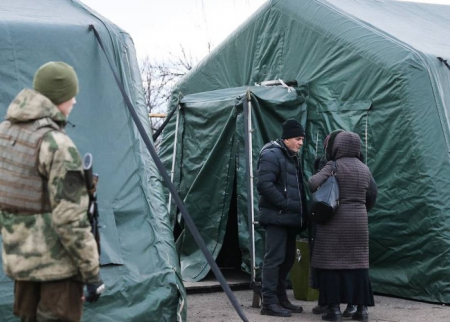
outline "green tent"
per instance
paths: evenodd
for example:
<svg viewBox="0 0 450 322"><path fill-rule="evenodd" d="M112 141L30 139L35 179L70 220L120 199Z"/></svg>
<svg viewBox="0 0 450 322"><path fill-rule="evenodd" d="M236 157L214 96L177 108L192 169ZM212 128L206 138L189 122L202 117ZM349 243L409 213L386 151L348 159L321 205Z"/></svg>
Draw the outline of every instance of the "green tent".
<svg viewBox="0 0 450 322"><path fill-rule="evenodd" d="M8 105L22 88L31 87L34 73L40 65L48 61L64 61L75 67L80 81L80 92L70 120L75 126L68 126L66 130L82 153L91 152L94 158L94 172L99 173L98 199L102 240L101 273L107 287L106 291L97 303L85 305L83 321L184 321L186 316L185 291L181 278L180 268L167 211L160 175L135 126L125 104L105 55L89 26L93 25L99 34L109 57L142 123L150 130L147 110L145 105L141 78L133 43L128 34L77 0L9 0L0 2L0 114L5 115ZM0 321L16 321L12 314L13 292L13 282L0 271Z"/></svg>
<svg viewBox="0 0 450 322"><path fill-rule="evenodd" d="M282 120L296 115L305 126L307 134L302 156L306 179L311 176L314 158L322 153L322 142L328 132L340 128L360 134L365 159L379 185L378 205L369 213L371 278L376 292L420 300L449 303L450 268L450 200L447 196L447 187L450 182L450 118L450 67L445 60L450 58L450 43L446 40L450 22L450 7L446 6L379 0L272 0L263 5L258 11L180 82L174 90L170 109L180 108L163 133L160 155L168 170L172 170L173 156L175 152L174 182L197 224L203 228L203 236L215 257L238 258L244 270L249 272L249 252L248 217L245 205L247 197L243 143L242 101L248 89L252 103L253 169L255 173L258 152L264 143L279 136ZM183 279L199 281L209 269L188 232L182 230L178 241ZM300 84L290 92L283 86L253 86L262 82L276 79L295 80ZM260 266L263 251L261 230L257 228L255 233L256 247L256 265ZM234 225L236 243L225 256L220 254ZM171 221L177 217L171 208ZM256 216L258 211L254 194Z"/></svg>

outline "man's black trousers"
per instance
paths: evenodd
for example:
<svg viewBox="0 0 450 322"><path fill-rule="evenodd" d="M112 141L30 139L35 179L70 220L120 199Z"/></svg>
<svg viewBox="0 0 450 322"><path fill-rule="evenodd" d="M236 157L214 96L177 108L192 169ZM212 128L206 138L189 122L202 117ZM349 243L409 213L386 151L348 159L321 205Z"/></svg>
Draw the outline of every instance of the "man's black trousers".
<svg viewBox="0 0 450 322"><path fill-rule="evenodd" d="M286 279L295 261L296 243L296 230L290 227L271 225L267 225L265 229L265 252L262 275L262 296L263 304L272 304L287 300L286 287Z"/></svg>

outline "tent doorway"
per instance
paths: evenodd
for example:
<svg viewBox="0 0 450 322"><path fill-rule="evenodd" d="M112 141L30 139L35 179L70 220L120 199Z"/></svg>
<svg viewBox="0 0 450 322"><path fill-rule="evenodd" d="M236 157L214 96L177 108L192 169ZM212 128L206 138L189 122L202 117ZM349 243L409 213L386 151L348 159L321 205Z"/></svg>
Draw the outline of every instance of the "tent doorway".
<svg viewBox="0 0 450 322"><path fill-rule="evenodd" d="M264 144L278 138L281 132L281 125L287 118L297 118L301 123L306 124L306 86L292 87L270 86L253 86L226 89L203 93L199 93L185 96L180 102L179 119L174 137L173 154L174 183L178 188L181 196L204 241L220 268L226 269L230 268L246 272L250 278L252 271L252 254L251 245L254 245L255 253L254 266L261 268L264 254L264 230L256 225L254 236L250 234L252 222L249 209L254 209L254 218L257 218L258 199L255 175L259 152ZM210 270L209 266L190 232L183 227L177 242L180 258L183 280L189 282L198 282L203 280ZM244 111L244 102L251 106L251 129L246 131L246 117ZM252 163L252 173L249 178L249 159ZM249 187L253 179L253 190ZM252 139L248 142L248 132Z"/></svg>
<svg viewBox="0 0 450 322"><path fill-rule="evenodd" d="M224 239L223 240L223 244L219 253L216 259L216 263L221 270L230 270L240 271L241 269L242 256L239 245L238 228L237 203L236 182L235 178L233 187L234 186L231 199L230 206Z"/></svg>

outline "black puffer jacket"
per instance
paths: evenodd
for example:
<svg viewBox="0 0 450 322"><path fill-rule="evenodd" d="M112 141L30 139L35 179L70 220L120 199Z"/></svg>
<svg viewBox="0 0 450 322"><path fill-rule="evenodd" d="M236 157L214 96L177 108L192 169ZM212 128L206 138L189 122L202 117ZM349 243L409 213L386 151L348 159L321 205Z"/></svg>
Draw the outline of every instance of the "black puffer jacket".
<svg viewBox="0 0 450 322"><path fill-rule="evenodd" d="M259 193L259 222L262 226L269 224L282 226L299 227L306 227L306 212L304 209L305 201L302 180L303 176L299 160L298 155L289 151L281 139L266 144L261 151L258 163L257 178L257 189Z"/></svg>

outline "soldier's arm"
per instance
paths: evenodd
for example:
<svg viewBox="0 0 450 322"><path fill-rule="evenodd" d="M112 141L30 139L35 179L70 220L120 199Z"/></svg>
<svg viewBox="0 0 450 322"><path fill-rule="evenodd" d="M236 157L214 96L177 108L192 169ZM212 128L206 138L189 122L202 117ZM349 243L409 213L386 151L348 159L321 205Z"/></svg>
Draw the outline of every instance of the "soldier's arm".
<svg viewBox="0 0 450 322"><path fill-rule="evenodd" d="M44 136L39 153L39 172L48 180L47 185L52 211L52 224L59 237L62 244L78 268L86 283L94 282L98 279L99 271L99 261L96 243L91 232L91 228L87 215L88 197L85 185L81 158L77 149L69 137L63 133L55 131L51 131Z"/></svg>

